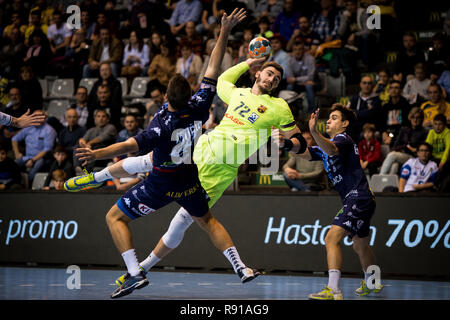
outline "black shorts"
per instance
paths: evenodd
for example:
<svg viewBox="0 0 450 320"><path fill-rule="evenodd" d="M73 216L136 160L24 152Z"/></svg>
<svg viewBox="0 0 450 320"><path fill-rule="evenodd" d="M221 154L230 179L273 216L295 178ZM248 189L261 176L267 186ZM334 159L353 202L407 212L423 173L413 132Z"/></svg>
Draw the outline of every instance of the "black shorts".
<svg viewBox="0 0 450 320"><path fill-rule="evenodd" d="M372 198L359 199L357 198L355 199L345 199L343 208L336 215L332 224L339 226L343 228L349 232L349 237L352 238L356 234L358 237L363 238L368 236L370 232L370 221L375 211L376 205L375 200Z"/></svg>

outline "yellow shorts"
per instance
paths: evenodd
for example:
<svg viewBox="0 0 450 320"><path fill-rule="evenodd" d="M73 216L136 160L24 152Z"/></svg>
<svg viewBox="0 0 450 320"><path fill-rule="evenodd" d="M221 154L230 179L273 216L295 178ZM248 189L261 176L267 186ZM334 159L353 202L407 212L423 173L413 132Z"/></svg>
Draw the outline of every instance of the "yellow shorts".
<svg viewBox="0 0 450 320"><path fill-rule="evenodd" d="M198 168L199 175L199 179L203 188L204 188L210 198L209 207L210 208L219 200L223 193L234 180L238 173L238 167L233 166L217 161L209 143L207 134L203 134L199 139L194 149L193 155L193 159Z"/></svg>

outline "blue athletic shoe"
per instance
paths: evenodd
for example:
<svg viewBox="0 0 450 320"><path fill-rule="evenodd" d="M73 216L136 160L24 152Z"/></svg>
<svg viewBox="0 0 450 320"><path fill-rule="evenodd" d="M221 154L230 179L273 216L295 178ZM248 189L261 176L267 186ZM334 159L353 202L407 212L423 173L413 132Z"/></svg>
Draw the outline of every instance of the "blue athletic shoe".
<svg viewBox="0 0 450 320"><path fill-rule="evenodd" d="M127 273L125 280L122 285L118 288L111 294L111 298L119 298L129 294L136 289L140 289L148 285L149 281L148 280L143 272L140 272L137 276L132 276Z"/></svg>

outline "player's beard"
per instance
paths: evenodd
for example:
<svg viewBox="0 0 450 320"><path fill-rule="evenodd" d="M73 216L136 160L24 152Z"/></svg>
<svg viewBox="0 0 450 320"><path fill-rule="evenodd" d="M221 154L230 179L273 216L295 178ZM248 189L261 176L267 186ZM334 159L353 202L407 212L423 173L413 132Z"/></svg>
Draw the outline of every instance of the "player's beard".
<svg viewBox="0 0 450 320"><path fill-rule="evenodd" d="M260 92L263 94L269 94L271 93L273 88L270 85L270 89L266 89L264 86L264 84L261 79L261 77L257 77L259 78L256 78L256 83L258 87Z"/></svg>

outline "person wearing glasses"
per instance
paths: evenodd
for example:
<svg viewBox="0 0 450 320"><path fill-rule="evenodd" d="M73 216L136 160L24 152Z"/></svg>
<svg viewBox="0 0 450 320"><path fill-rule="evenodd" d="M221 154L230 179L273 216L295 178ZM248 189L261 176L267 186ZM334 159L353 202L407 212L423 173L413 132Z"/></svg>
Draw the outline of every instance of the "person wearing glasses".
<svg viewBox="0 0 450 320"><path fill-rule="evenodd" d="M399 182L399 192L409 192L429 191L433 190L438 171L437 163L431 160L432 148L430 144L424 142L419 144L417 151L417 157L408 160L402 167Z"/></svg>

